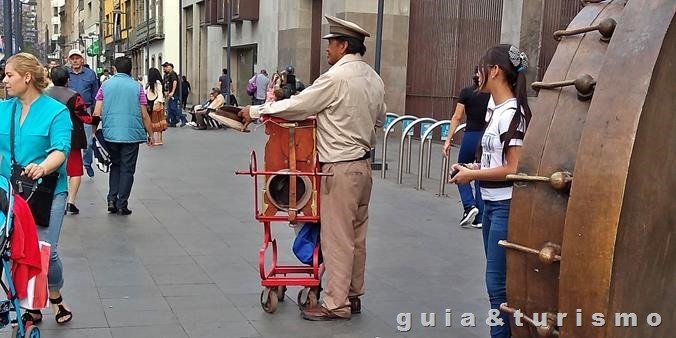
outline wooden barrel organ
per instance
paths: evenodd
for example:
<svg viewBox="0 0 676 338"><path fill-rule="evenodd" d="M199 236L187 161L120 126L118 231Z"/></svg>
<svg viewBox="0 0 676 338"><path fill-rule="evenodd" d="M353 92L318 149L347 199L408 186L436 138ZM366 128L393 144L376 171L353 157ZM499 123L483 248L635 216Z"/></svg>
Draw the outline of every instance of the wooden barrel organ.
<svg viewBox="0 0 676 338"><path fill-rule="evenodd" d="M515 181L511 206L508 240L499 243L507 249L507 286L508 302L500 308L512 314L520 310L522 326L511 323L513 337L617 338L630 337L672 337L676 327L674 280L676 261L675 229L676 225L676 42L676 0L610 0L589 2L574 19L566 31L555 32L554 38L561 40L542 82L532 84L540 95L532 103L533 118L525 139L518 175L508 176ZM602 314L605 324L591 318L595 314Z"/></svg>
<svg viewBox="0 0 676 338"><path fill-rule="evenodd" d="M265 129L268 139L265 147L264 170L270 172L300 172L309 173L319 171L316 149L316 121L312 119L298 122L286 121L270 117L265 123ZM262 216L273 216L281 212L287 213L289 222L294 223L299 213L307 217L319 218L318 192L319 188L317 176L308 175L296 176L278 174L264 177Z"/></svg>

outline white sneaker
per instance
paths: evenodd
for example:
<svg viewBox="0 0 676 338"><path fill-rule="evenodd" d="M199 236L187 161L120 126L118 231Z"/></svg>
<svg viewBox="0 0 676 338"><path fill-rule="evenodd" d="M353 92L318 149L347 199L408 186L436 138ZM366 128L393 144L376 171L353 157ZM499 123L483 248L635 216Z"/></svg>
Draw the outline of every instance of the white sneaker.
<svg viewBox="0 0 676 338"><path fill-rule="evenodd" d="M472 223L471 226L472 227L476 229L482 229L482 223Z"/></svg>
<svg viewBox="0 0 676 338"><path fill-rule="evenodd" d="M479 210L476 206L472 206L464 212L463 216L459 223L460 226L465 226L469 225L474 222L475 219L479 212Z"/></svg>

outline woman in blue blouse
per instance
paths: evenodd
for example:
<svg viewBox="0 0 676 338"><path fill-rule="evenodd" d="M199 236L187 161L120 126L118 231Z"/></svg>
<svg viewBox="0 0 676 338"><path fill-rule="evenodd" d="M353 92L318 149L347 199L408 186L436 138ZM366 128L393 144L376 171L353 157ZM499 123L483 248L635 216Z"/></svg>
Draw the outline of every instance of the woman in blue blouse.
<svg viewBox="0 0 676 338"><path fill-rule="evenodd" d="M59 173L48 227L38 227L39 239L51 243L51 256L48 274L49 295L50 301L55 307L57 324L63 324L72 320L72 314L63 303L60 291L63 285L62 264L57 252L57 246L63 219L67 194L67 178L65 161L70 150L72 124L68 109L57 101L42 93L48 84L42 66L35 56L27 53L19 53L8 59L6 66L6 75L3 82L11 99L0 102L0 153L2 160L0 167L1 174L7 178L11 177L10 123L14 123L14 154L16 162L25 168L24 175L36 179L54 172ZM27 310L33 322L38 323L43 319L39 310ZM15 120L10 122L13 109L15 113Z"/></svg>

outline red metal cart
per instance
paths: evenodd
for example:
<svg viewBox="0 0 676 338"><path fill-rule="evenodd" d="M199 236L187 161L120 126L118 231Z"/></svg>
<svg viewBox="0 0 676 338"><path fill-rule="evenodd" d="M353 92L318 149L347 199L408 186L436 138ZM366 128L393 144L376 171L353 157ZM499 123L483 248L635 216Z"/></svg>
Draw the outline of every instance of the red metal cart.
<svg viewBox="0 0 676 338"><path fill-rule="evenodd" d="M254 189L255 219L263 224L263 243L259 251L259 269L263 290L260 297L261 306L268 313L276 312L278 301L283 301L287 286L303 286L297 296L298 305L301 309L318 304L323 266L319 261L319 244L314 249L312 265L278 265L277 242L271 233L271 222L286 222L292 224L309 222L318 223L320 219L319 211L320 203L319 199L320 177L332 175L320 173L320 166L314 146L315 136L315 121L292 122L271 118L266 121L266 132L270 137L266 146L266 161L274 162L274 158L283 154L285 159L277 162L284 163L287 168L275 167L266 163L266 169L272 167L279 170L258 171L256 155L255 150L250 153L249 171L236 171L236 175L249 175L253 177ZM264 190L259 190L259 176L263 176L266 184L275 177L281 177L288 179L289 205L281 208L265 194L270 185L265 185ZM297 128L311 128L312 145L311 158L307 156L296 156L299 144L307 143L309 136L303 138L301 133L297 132ZM311 183L304 190L312 195L306 206L296 206L296 191L298 186L296 179ZM266 266L265 257L269 249L271 249L271 262ZM259 192L263 195L262 211L259 202ZM296 163L303 163L299 166L307 171L297 170ZM279 137L287 138L286 142L280 142ZM279 149L280 145L286 145L284 149ZM303 144L307 150L308 144ZM311 187L311 192L306 191Z"/></svg>

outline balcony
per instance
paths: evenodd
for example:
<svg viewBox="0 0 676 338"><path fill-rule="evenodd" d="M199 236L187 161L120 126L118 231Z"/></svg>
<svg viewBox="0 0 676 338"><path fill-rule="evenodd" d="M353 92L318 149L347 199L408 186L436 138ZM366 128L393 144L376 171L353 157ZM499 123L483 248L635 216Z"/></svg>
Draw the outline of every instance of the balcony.
<svg viewBox="0 0 676 338"><path fill-rule="evenodd" d="M232 16L232 22L253 21L259 21L259 12L260 0L217 0L218 4L216 9L217 23L225 25L227 21L227 12L229 3L232 2L233 11Z"/></svg>
<svg viewBox="0 0 676 338"><path fill-rule="evenodd" d="M149 20L141 23L136 26L134 30L134 34L133 45L138 45L155 40L164 38L163 29L163 21L153 18Z"/></svg>
<svg viewBox="0 0 676 338"><path fill-rule="evenodd" d="M233 12L232 15L232 21L258 21L259 17L259 8L260 4L259 0L230 0L232 3Z"/></svg>

